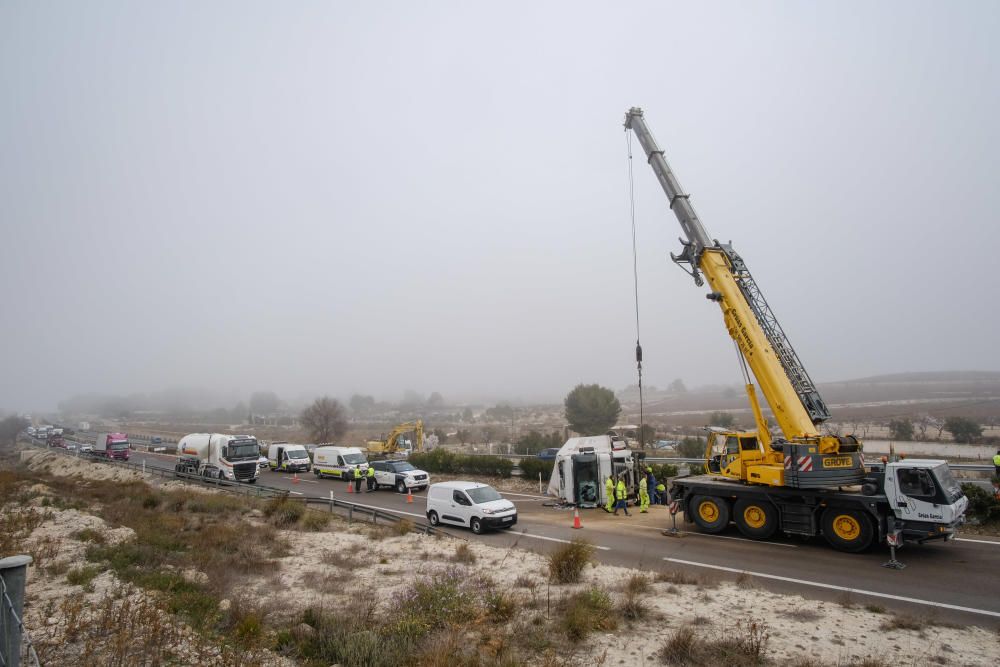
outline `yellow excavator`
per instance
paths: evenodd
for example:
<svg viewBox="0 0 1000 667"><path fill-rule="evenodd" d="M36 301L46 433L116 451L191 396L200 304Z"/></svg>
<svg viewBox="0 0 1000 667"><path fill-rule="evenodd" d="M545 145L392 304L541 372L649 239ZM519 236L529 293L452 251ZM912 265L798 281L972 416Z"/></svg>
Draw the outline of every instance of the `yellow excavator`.
<svg viewBox="0 0 1000 667"><path fill-rule="evenodd" d="M423 423L421 419L416 421L399 424L386 436L379 439L371 439L366 442L366 448L369 455L380 457L388 457L396 455L403 451L414 452L423 452ZM411 447L403 446L407 439L402 437L409 432L414 433L414 438L410 441Z"/></svg>
<svg viewBox="0 0 1000 667"><path fill-rule="evenodd" d="M626 113L625 128L634 132L684 232L682 253L670 257L690 274L699 288L707 279L710 290L706 297L720 306L726 328L736 345L751 408L756 422L756 431L741 432L711 429L706 454L709 474L769 487L818 488L857 484L865 477L861 443L854 437L821 434L817 427L830 417L830 413L746 265L731 245L710 238L646 125L641 108L632 108ZM752 371L781 431L773 436L762 414L750 375Z"/></svg>

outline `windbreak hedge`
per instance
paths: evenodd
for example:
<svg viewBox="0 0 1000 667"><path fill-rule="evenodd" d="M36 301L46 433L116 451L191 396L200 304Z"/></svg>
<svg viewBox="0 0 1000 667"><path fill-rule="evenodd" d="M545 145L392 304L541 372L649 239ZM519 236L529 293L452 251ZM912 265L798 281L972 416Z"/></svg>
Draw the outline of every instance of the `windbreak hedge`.
<svg viewBox="0 0 1000 667"><path fill-rule="evenodd" d="M458 454L444 449L435 449L430 452L413 454L407 459L416 467L432 473L451 474L457 474L462 473L506 478L510 477L513 464L511 460L496 456L474 456Z"/></svg>
<svg viewBox="0 0 1000 667"><path fill-rule="evenodd" d="M543 480L547 482L553 471L554 462L550 460L547 461L535 458L522 458L518 466L521 470L524 478L530 480L537 480L540 472Z"/></svg>

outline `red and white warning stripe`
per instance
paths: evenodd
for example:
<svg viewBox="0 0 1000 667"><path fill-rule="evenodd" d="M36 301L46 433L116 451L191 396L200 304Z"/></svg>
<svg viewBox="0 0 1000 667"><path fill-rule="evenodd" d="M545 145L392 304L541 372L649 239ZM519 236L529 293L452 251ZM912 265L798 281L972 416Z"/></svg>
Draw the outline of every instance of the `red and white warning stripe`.
<svg viewBox="0 0 1000 667"><path fill-rule="evenodd" d="M792 458L789 454L784 457L784 465L785 469L791 469L792 467Z"/></svg>
<svg viewBox="0 0 1000 667"><path fill-rule="evenodd" d="M674 515L678 513L679 509L679 505L678 501L675 500L670 503L669 508L670 514Z"/></svg>
<svg viewBox="0 0 1000 667"><path fill-rule="evenodd" d="M807 472L812 471L812 457L807 455L808 456L800 456L798 459L798 470L801 472Z"/></svg>

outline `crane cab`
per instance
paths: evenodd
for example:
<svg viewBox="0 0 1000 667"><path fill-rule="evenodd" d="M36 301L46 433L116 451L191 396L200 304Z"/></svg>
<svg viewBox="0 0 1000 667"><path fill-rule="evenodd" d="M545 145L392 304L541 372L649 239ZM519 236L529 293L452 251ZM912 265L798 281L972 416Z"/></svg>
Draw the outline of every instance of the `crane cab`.
<svg viewBox="0 0 1000 667"><path fill-rule="evenodd" d="M709 427L706 446L707 474L750 483L778 486L782 485L784 480L783 464L772 454L768 452L756 431L731 431L716 427Z"/></svg>

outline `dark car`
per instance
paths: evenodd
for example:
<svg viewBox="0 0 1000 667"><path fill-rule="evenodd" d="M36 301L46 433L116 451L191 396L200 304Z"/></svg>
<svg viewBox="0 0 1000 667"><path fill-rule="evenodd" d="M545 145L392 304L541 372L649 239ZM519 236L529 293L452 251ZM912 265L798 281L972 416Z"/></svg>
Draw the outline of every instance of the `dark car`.
<svg viewBox="0 0 1000 667"><path fill-rule="evenodd" d="M555 460L557 455L559 451L559 448L549 448L541 450L537 455L537 458L541 460Z"/></svg>

